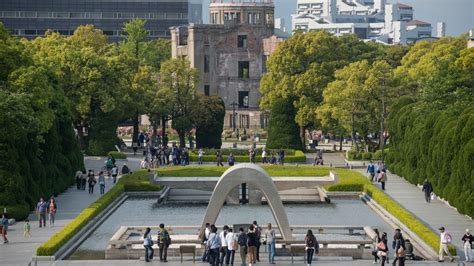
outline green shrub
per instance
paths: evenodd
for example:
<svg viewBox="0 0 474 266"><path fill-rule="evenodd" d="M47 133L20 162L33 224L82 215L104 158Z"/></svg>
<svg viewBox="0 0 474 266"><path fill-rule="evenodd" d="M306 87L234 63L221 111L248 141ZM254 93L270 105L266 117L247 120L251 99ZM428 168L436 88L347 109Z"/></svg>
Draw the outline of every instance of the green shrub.
<svg viewBox="0 0 474 266"><path fill-rule="evenodd" d="M360 153L356 152L358 151L353 150L349 150L348 152L347 150L347 158L350 160L359 160L361 158Z"/></svg>
<svg viewBox="0 0 474 266"><path fill-rule="evenodd" d="M379 150L375 151L372 155L372 159L375 160L380 160L382 156L382 154L381 150ZM389 149L385 149L385 153L387 153L387 150ZM385 155L386 157L386 154Z"/></svg>
<svg viewBox="0 0 474 266"><path fill-rule="evenodd" d="M125 153L121 152L114 151L110 151L107 155L108 156L112 156L116 159L127 159L127 155Z"/></svg>
<svg viewBox="0 0 474 266"><path fill-rule="evenodd" d="M363 152L361 155L361 159L364 160L371 160L372 158L372 153L370 152Z"/></svg>
<svg viewBox="0 0 474 266"><path fill-rule="evenodd" d="M299 135L299 128L295 121L296 112L293 103L292 99L288 99L280 98L273 103L272 106L269 120L268 133L268 138L266 144L267 147L273 149L290 148L300 150L304 148Z"/></svg>
<svg viewBox="0 0 474 266"><path fill-rule="evenodd" d="M285 162L288 163L301 163L306 162L306 158L305 154L301 151L294 151L294 155L285 155ZM235 155L234 157L236 162L250 162L250 158L249 155ZM203 161L206 162L215 162L216 158L215 153L211 155L204 155L203 157ZM191 152L189 157L190 161L198 161L198 155L192 153ZM255 157L257 162L261 162L261 155L258 155ZM229 157L227 155L223 155L223 159L225 163ZM271 157L267 156L267 160Z"/></svg>
<svg viewBox="0 0 474 266"><path fill-rule="evenodd" d="M7 210L7 214L8 218L13 218L18 221L28 218L30 211L29 205L25 204L23 205L0 205L0 212L3 212L5 207Z"/></svg>
<svg viewBox="0 0 474 266"><path fill-rule="evenodd" d="M445 199L461 213L474 217L474 192L472 188L474 184L474 171L472 171L472 163L474 156L474 107L457 109L452 106L447 106L442 109L434 109L413 101L404 98L395 104L388 118L388 130L390 134L390 151L386 157L386 165L392 172L404 177L408 181L413 184L421 184L427 177L433 185L434 193Z"/></svg>
<svg viewBox="0 0 474 266"><path fill-rule="evenodd" d="M37 248L36 253L37 256L52 256L68 241L92 219L100 213L125 191L152 191L161 190L161 186L155 185L151 185L148 180L148 173L144 171L139 171L132 174L122 177L116 185L105 194L85 209L73 220L47 241Z"/></svg>
<svg viewBox="0 0 474 266"><path fill-rule="evenodd" d="M198 96L199 106L201 107L198 113L195 118L196 138L196 146L199 148L203 147L208 148L220 148L222 144L221 134L222 135L225 114L225 105L223 100L218 96Z"/></svg>

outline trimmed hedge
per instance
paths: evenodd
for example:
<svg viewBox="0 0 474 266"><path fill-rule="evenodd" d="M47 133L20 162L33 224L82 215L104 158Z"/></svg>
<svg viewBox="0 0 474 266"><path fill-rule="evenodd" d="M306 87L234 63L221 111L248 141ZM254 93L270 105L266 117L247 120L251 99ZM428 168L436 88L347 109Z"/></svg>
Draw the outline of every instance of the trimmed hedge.
<svg viewBox="0 0 474 266"><path fill-rule="evenodd" d="M125 153L121 152L114 151L110 151L107 155L108 156L112 156L116 159L127 159L127 155Z"/></svg>
<svg viewBox="0 0 474 266"><path fill-rule="evenodd" d="M358 152L354 150L348 150L346 154L346 158L349 160L380 160L382 155L381 152L381 150L378 150L374 152ZM386 154L388 153L388 149L384 149Z"/></svg>
<svg viewBox="0 0 474 266"><path fill-rule="evenodd" d="M249 149L236 149L226 148L224 149L202 149L205 155L211 155L215 156L216 152L219 150L225 155L227 155L231 153L235 156L239 155L244 156L248 156L249 154ZM293 149L284 149L285 153L285 156L288 156L295 155L295 150ZM266 149L268 157L272 152L276 155L279 150L280 149ZM257 155L262 153L263 149L264 148L256 148L255 150ZM199 150L200 149L195 149L190 151L191 154L197 155Z"/></svg>
<svg viewBox="0 0 474 266"><path fill-rule="evenodd" d="M144 171L139 171L121 178L117 184L105 194L85 209L73 220L47 241L37 248L36 253L37 256L53 256L60 248L63 245L68 241L92 219L102 211L125 191L157 191L161 190L161 186L153 185L149 184L149 181L146 185L144 180L148 180L148 174Z"/></svg>
<svg viewBox="0 0 474 266"><path fill-rule="evenodd" d="M379 189L373 185L365 185L364 192L368 195L380 205L397 218L411 230L415 233L437 252L440 246L440 240L439 236L435 233L412 214L408 211L399 205ZM456 255L456 250L455 246L451 245L449 247L451 254Z"/></svg>
<svg viewBox="0 0 474 266"><path fill-rule="evenodd" d="M15 220L19 221L25 219L29 216L30 210L29 206L27 205L22 205L18 204L20 205L12 205L14 206L8 205L0 205L0 212L4 212L3 211L5 207L7 210L7 214L8 218L15 218Z"/></svg>
<svg viewBox="0 0 474 266"><path fill-rule="evenodd" d="M474 107L469 107L462 111L446 107L441 110L424 107L422 103L410 101L405 98L401 98L398 103L393 106L392 111L388 119L388 126L390 133L390 152L386 158L386 164L392 172L404 177L408 181L413 184L422 184L425 179L429 179L433 186L435 194L446 200L461 213L474 217L474 173L473 169L474 151Z"/></svg>
<svg viewBox="0 0 474 266"><path fill-rule="evenodd" d="M297 163L306 162L306 157L304 153L302 151L296 150L293 155L285 155L285 160L284 158L285 163ZM234 157L236 162L250 162L250 157L247 155L235 155ZM203 157L203 161L206 162L215 162L216 158L215 154L211 155L204 155ZM190 157L190 161L198 161L198 155L192 154L190 154L189 159ZM258 155L254 158L256 158L256 162L261 162L261 155ZM227 161L228 155L223 155L224 164ZM267 156L268 161L270 157Z"/></svg>

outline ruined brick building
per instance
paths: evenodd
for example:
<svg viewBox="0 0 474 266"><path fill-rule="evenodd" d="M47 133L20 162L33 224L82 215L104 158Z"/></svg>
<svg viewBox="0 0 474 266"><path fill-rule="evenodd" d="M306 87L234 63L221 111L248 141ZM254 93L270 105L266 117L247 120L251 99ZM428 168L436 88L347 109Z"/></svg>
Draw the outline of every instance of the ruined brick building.
<svg viewBox="0 0 474 266"><path fill-rule="evenodd" d="M175 58L184 56L190 60L192 66L199 70L201 79L199 91L206 95L218 95L224 100L226 107L225 128L232 128L234 124L236 128L247 128L254 129L266 127L267 119L259 108L259 101L260 97L259 86L260 79L266 70L266 59L276 48L281 39L274 35L274 5L272 0L212 0L210 7L210 24L192 24L171 28L172 44L172 56Z"/></svg>

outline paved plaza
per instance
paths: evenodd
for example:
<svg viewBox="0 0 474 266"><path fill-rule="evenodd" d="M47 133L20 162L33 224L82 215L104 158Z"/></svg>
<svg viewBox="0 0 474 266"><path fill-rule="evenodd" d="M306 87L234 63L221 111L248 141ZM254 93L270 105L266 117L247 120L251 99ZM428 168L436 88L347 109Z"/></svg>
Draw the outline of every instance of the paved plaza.
<svg viewBox="0 0 474 266"><path fill-rule="evenodd" d="M28 239L23 238L23 221L9 227L9 244L0 245L0 257L1 265L27 265L33 255L37 247L47 240L78 215L84 208L88 206L100 196L97 190L92 196L85 191L78 191L75 187L71 187L57 198L59 208L56 218L56 223L54 227L38 228L38 219L34 213L29 214L32 228L32 238ZM423 194L420 189L396 175L389 173L387 185L386 194L412 213L434 230L441 226L445 226L453 235L455 244L458 249L458 254L462 257L460 238L465 228L474 228L473 220L460 214L454 209L439 200L435 200L430 204L425 203ZM54 263L56 265L157 265L162 263L156 262L148 264L142 261L59 261ZM338 167L344 167L346 163L341 154L333 153L324 154L325 165L333 164ZM94 169L97 173L102 167L106 158L101 157L85 157L86 169ZM367 265L373 262L361 260L355 261L328 261L322 260L315 263L319 265ZM125 161L132 171L138 168L141 156L129 156L129 160L116 160L120 169ZM408 262L415 265L443 265L436 262ZM106 191L113 186L112 180L106 180ZM180 264L174 257L171 262L165 265L173 266ZM313 154L308 154L307 164L311 164L314 159ZM279 265L291 265L291 261L278 262ZM444 265L463 265L458 263L444 263ZM354 169L364 174L366 169ZM182 265L195 265L190 262L186 262ZM203 263L197 263L196 265L208 265ZM258 265L266 265L264 262ZM296 265L302 263L297 261ZM46 263L41 265L50 265Z"/></svg>

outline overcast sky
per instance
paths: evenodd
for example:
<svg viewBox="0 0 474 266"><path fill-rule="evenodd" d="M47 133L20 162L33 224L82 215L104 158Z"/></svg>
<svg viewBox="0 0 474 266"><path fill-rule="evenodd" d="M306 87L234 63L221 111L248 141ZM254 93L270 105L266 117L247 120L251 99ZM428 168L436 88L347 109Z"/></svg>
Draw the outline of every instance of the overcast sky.
<svg viewBox="0 0 474 266"><path fill-rule="evenodd" d="M431 23L433 28L433 34L435 34L436 24L437 22L442 21L446 23L446 31L447 35L457 36L474 28L474 0L399 0L398 2L413 6L414 10L414 19L425 21ZM275 12L275 16L285 18L287 30L291 28L291 14L295 14L297 0L274 0L276 9ZM204 0L204 20L207 24L208 18L208 8L209 0ZM390 2L397 2L397 0L387 0Z"/></svg>

